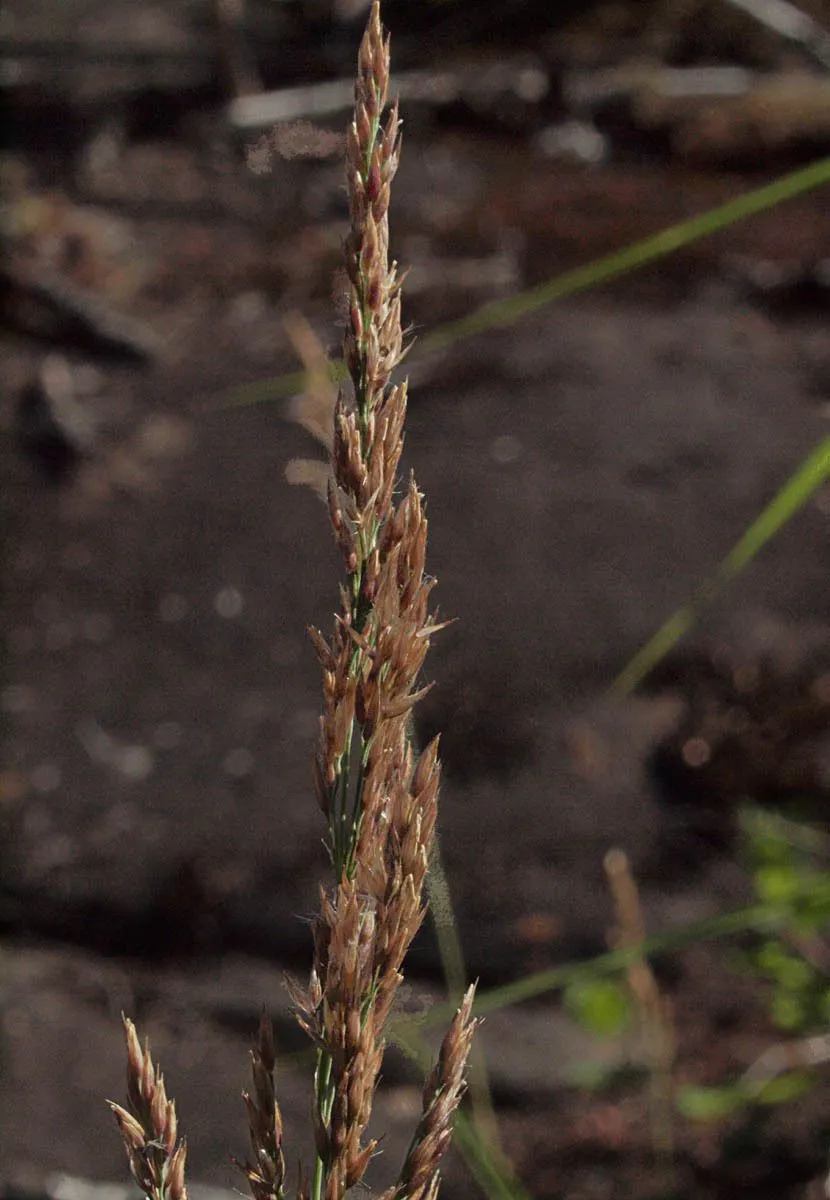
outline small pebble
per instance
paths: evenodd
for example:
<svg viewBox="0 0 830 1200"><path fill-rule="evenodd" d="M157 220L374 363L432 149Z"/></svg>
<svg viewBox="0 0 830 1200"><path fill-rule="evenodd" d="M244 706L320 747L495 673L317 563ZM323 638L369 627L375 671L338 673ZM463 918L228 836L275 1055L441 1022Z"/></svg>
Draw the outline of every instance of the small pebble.
<svg viewBox="0 0 830 1200"><path fill-rule="evenodd" d="M516 436L509 434L496 437L490 445L490 457L497 463L504 465L518 461L521 457L523 452L522 444Z"/></svg>
<svg viewBox="0 0 830 1200"><path fill-rule="evenodd" d="M214 600L214 605L217 613L224 618L233 619L239 616L243 610L244 602L241 592L233 586L225 586L217 593Z"/></svg>
<svg viewBox="0 0 830 1200"><path fill-rule="evenodd" d="M115 763L120 771L126 778L136 781L147 778L152 772L154 767L154 759L152 753L147 747L140 745L130 745L123 748L117 755Z"/></svg>
<svg viewBox="0 0 830 1200"><path fill-rule="evenodd" d="M184 452L191 439L190 430L186 422L168 414L159 413L148 416L134 438L136 452L145 458L158 459L172 458Z"/></svg>
<svg viewBox="0 0 830 1200"><path fill-rule="evenodd" d="M230 303L228 315L231 323L238 325L248 325L267 316L269 306L267 296L261 291L249 291L238 294Z"/></svg>

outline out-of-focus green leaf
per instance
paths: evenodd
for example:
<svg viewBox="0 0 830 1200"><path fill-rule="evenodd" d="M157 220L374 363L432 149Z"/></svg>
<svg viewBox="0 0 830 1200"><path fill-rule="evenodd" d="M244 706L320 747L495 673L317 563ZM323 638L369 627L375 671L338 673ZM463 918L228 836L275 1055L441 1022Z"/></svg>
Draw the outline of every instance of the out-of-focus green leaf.
<svg viewBox="0 0 830 1200"><path fill-rule="evenodd" d="M763 865L755 871L755 886L759 897L762 901L773 904L789 904L798 898L803 889L802 879L796 866L788 864Z"/></svg>
<svg viewBox="0 0 830 1200"><path fill-rule="evenodd" d="M770 1005L770 1010L772 1018L777 1027L786 1032L795 1032L802 1029L808 1016L803 999L797 994L787 989L778 989L773 996Z"/></svg>
<svg viewBox="0 0 830 1200"><path fill-rule="evenodd" d="M776 1077L765 1084L758 1094L758 1101L766 1105L776 1105L790 1101L805 1093L814 1085L814 1079L807 1071L791 1071Z"/></svg>
<svg viewBox="0 0 830 1200"><path fill-rule="evenodd" d="M719 1087L690 1086L680 1089L676 1097L676 1105L681 1114L690 1120L703 1121L712 1121L723 1120L745 1105L747 1101L746 1092L738 1085Z"/></svg>
<svg viewBox="0 0 830 1200"><path fill-rule="evenodd" d="M631 1019L631 1003L625 989L612 980L596 980L575 983L566 989L564 997L566 1007L585 1030L599 1037L617 1037L627 1028Z"/></svg>

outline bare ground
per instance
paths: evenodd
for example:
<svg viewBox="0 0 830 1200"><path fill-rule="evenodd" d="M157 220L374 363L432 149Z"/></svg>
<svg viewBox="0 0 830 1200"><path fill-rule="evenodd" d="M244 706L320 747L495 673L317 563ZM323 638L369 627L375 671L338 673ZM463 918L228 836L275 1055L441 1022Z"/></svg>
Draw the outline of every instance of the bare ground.
<svg viewBox="0 0 830 1200"><path fill-rule="evenodd" d="M237 1097L260 1003L275 1011L285 1052L299 1052L279 980L284 969L302 972L324 851L308 778L320 689L304 625L329 626L338 570L323 508L311 490L285 482L288 463L322 453L291 417L287 399L242 404L230 389L295 367L281 317L301 309L332 349L339 340L331 300L342 232L336 165L283 165L278 179L260 179L201 133L130 143L117 162L119 197L99 202L79 234L75 204L35 213L28 256L73 237L81 278L154 330L162 350L146 368L126 366L68 344L81 406L98 430L76 464L56 480L20 438L18 401L50 346L13 327L3 333L2 459L4 600L3 771L0 781L0 1179L36 1189L55 1171L108 1180L123 1174L122 1154L102 1100L122 1088L117 1013L126 1008L151 1033L189 1131L194 1178L228 1188L244 1135ZM771 260L797 273L828 254L825 198L819 193L600 294L568 302L439 352L414 353L407 458L427 496L441 612L459 618L438 640L428 671L438 684L420 714L422 735L442 728L446 772L440 833L470 975L488 986L604 947L612 916L601 864L610 846L624 847L641 882L648 928L656 932L747 902L751 888L734 846L734 807L744 795L773 800L794 788L778 751L760 760L752 734L771 714L797 768L795 785L821 813L827 797L826 694L813 688L828 666L827 493L820 494L712 610L651 690L619 701L606 690L633 653L697 587L826 430L830 348L820 293L802 310L759 303L733 263ZM413 264L408 315L417 332L713 202L747 184L641 167L594 173L544 162L506 139L454 133L408 142L398 190L397 255ZM487 1046L507 1151L535 1197L802 1196L827 1156L826 1085L781 1112L719 1131L679 1128L673 1176L653 1165L654 1135L643 1085L599 1101L568 1086L573 1066L620 1052L592 1044L552 1000L491 1019ZM698 947L670 960L663 981L677 1008L677 1081L717 1081L743 1071L774 1038L759 989L734 975L722 950ZM709 725L714 766L700 775L681 754L736 670L759 681L770 673L750 735L723 755ZM417 1103L412 1078L393 1061L381 1098L393 1165ZM441 990L433 936L426 932L414 952L411 1008L424 1009ZM308 1102L299 1076L287 1070L282 1086L290 1128L301 1127ZM16 203L31 205L39 189L30 182ZM453 1195L468 1189L455 1166ZM87 184L106 193L106 173Z"/></svg>

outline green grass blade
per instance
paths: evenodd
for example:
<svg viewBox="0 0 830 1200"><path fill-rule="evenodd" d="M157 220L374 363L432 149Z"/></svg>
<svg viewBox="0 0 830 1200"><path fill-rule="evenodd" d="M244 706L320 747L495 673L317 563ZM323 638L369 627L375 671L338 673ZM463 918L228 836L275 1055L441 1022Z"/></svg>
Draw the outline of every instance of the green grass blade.
<svg viewBox="0 0 830 1200"><path fill-rule="evenodd" d="M448 881L442 859L440 839L436 837L432 847L426 885L431 917L436 936L442 968L448 991L448 997L456 1006L460 1003L467 986L467 973ZM497 1118L491 1092L486 1061L479 1045L478 1039L474 1039L468 1063L468 1085L474 1124L477 1134L490 1143L491 1154L500 1155L500 1144Z"/></svg>
<svg viewBox="0 0 830 1200"><path fill-rule="evenodd" d="M440 347L497 327L510 324L556 300L585 291L659 259L699 240L830 181L830 157L775 180L767 185L736 197L715 208L669 227L636 243L545 282L518 295L489 303L468 316L440 326L425 337L420 344L425 350Z"/></svg>
<svg viewBox="0 0 830 1200"><path fill-rule="evenodd" d="M680 949L697 941L713 941L747 932L775 929L785 917L778 909L768 904L758 904L692 923L680 928L646 938L643 942L601 954L592 959L563 964L479 993L475 1003L475 1016L481 1016L562 989L573 983L601 978L624 970L643 957L650 957ZM455 1010L451 1004L435 1005L424 1017L405 1019L416 1027L431 1027L448 1023Z"/></svg>
<svg viewBox="0 0 830 1200"><path fill-rule="evenodd" d="M750 931L768 931L776 928L784 917L769 904L757 904L645 939L642 943L610 951L589 960L567 964L537 973L479 994L475 1004L475 1014L480 1016L562 989L573 983L619 973L644 957L653 957L699 941L711 941ZM454 1143L476 1181L489 1200L529 1200L529 1196L497 1142L488 1138L464 1112L459 1111L455 1118ZM407 1056L424 1070L428 1069L429 1053L420 1034L420 1030L448 1024L456 1007L450 1002L433 1007L425 1017L399 1019L390 1031L391 1037Z"/></svg>
<svg viewBox="0 0 830 1200"><path fill-rule="evenodd" d="M484 1140L465 1112L459 1110L456 1114L453 1135L453 1144L462 1155L470 1171L489 1200L531 1200L531 1196L515 1174L511 1165L497 1146Z"/></svg>
<svg viewBox="0 0 830 1200"><path fill-rule="evenodd" d="M689 630L705 607L743 570L778 532L806 503L815 492L830 476L830 438L822 440L745 532L720 564L714 577L705 583L688 603L678 610L634 656L612 684L611 692L623 695L629 694Z"/></svg>
<svg viewBox="0 0 830 1200"><path fill-rule="evenodd" d="M724 560L718 572L718 580L722 586L738 575L763 547L809 499L830 475L830 437L821 441L739 540Z"/></svg>
<svg viewBox="0 0 830 1200"><path fill-rule="evenodd" d="M825 158L649 237L516 295L489 303L463 318L440 325L419 339L413 348L413 354L445 347L477 334L511 324L553 302L607 282L629 271L655 261L683 247L830 182L830 158ZM294 372L231 389L218 397L214 406L221 408L237 407L279 399L302 390L304 372ZM332 365L338 379L342 370L342 363Z"/></svg>

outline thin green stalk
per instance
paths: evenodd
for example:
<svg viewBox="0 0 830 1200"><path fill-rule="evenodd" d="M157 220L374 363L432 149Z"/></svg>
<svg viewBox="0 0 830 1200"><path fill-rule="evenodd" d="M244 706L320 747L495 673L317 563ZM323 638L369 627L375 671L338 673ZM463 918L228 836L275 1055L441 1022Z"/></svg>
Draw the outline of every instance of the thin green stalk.
<svg viewBox="0 0 830 1200"><path fill-rule="evenodd" d="M564 988L579 981L587 981L621 973L637 961L680 949L693 943L717 940L749 932L773 931L787 921L786 914L767 904L758 904L687 925L681 929L651 936L640 943L607 952L587 961L572 962L531 975L503 986L479 993L475 1006L476 1016L483 1016ZM489 1145L474 1122L460 1111L456 1117L456 1145L474 1177L490 1200L528 1200L528 1195L497 1144ZM429 1051L422 1032L444 1024L453 1008L452 1000L433 1007L424 1017L400 1019L392 1028L391 1037L409 1058L421 1064L429 1061Z"/></svg>
<svg viewBox="0 0 830 1200"><path fill-rule="evenodd" d="M738 196L715 208L678 223L622 249L601 257L586 265L564 273L518 295L488 303L467 316L440 326L422 339L421 349L437 349L500 326L511 324L553 302L608 282L631 270L647 265L699 240L805 193L830 181L830 158L825 158L752 191Z"/></svg>
<svg viewBox="0 0 830 1200"><path fill-rule="evenodd" d="M516 1175L497 1143L487 1142L481 1135L477 1126L463 1110L456 1114L454 1130L454 1141L473 1176L489 1200L532 1200L531 1196Z"/></svg>
<svg viewBox="0 0 830 1200"><path fill-rule="evenodd" d="M319 1116L326 1122L330 1119L333 1096L333 1089L331 1081L332 1059L330 1054L322 1050L318 1050L315 1074L315 1102ZM325 1181L325 1164L318 1153L315 1157L315 1163L312 1184L312 1194L313 1200L321 1200Z"/></svg>
<svg viewBox="0 0 830 1200"><path fill-rule="evenodd" d="M805 504L830 476L830 438L825 438L813 450L739 539L718 567L714 576L700 587L690 601L675 612L630 661L612 684L611 691L623 695L630 694L654 667L690 629L701 613Z"/></svg>
<svg viewBox="0 0 830 1200"><path fill-rule="evenodd" d="M641 943L605 952L590 960L563 964L479 993L476 999L475 1010L476 1016L483 1016L564 988L578 981L588 981L624 971L641 957L652 957L679 949L698 941L713 941L743 933L773 930L783 925L788 918L786 913L768 904L758 904L692 923L684 927L648 937ZM452 1006L448 1002L435 1006L421 1018L408 1017L402 1024L424 1030L445 1023Z"/></svg>
<svg viewBox="0 0 830 1200"><path fill-rule="evenodd" d="M658 260L682 248L830 182L830 158L825 158L639 241L518 294L486 304L467 316L439 325L419 338L411 348L414 355L444 347L495 328L507 326L551 303L610 281L630 271ZM303 390L307 374L303 371L261 380L219 394L212 407L231 408L272 401ZM332 363L333 379L338 380L346 376L343 362Z"/></svg>
<svg viewBox="0 0 830 1200"><path fill-rule="evenodd" d="M441 963L450 1001L457 1005L465 989L466 971L463 950L453 909L449 883L443 863L439 839L437 835L433 842L426 885L431 917L436 936ZM488 1140L495 1154L501 1154L498 1122L492 1097L486 1057L479 1041L473 1045L469 1063L469 1093L475 1126L480 1134L482 1145Z"/></svg>

